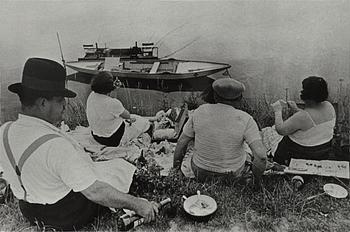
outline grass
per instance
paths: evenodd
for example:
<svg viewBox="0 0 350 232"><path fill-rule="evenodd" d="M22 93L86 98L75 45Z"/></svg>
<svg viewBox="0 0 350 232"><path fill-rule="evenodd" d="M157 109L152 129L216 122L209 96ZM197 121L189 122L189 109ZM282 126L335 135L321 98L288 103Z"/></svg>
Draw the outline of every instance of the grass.
<svg viewBox="0 0 350 232"><path fill-rule="evenodd" d="M265 176L262 183L262 187L258 189L240 182L233 180L222 179L203 184L197 183L174 173L166 178L158 177L164 185L142 182L142 185L149 188L132 190L132 194L158 201L167 197L171 197L173 201L172 207L166 206L156 222L136 228L137 231L223 231L231 230L242 231L349 231L350 227L350 203L348 199L334 199L325 195L310 201L305 201L306 197L321 193L323 184L331 182L339 183L335 179L322 177L312 177L300 192L293 192L288 176ZM182 209L182 195L188 196L195 194L197 190L216 199L219 208L209 222L201 223L188 219ZM31 227L19 213L17 201L10 201L7 205L0 205L1 231L37 230L35 227ZM116 231L116 220L119 214L115 214L103 218L83 230L102 231ZM327 208L330 212L328 216L321 215L322 208Z"/></svg>
<svg viewBox="0 0 350 232"><path fill-rule="evenodd" d="M292 231L350 231L350 203L349 198L341 199L335 199L325 195L318 197L313 200L306 201L307 197L323 192L322 187L325 183L332 182L345 185L349 189L349 182L341 183L336 179L328 177L310 177L303 189L297 192L293 191L290 181L291 176L264 176L260 187L258 188L248 185L243 181L222 178L208 183L202 184L186 178L175 172L166 177L160 176L157 171L150 171L136 174L130 192L134 195L157 201L169 197L173 200L171 206L166 206L161 212L156 222L138 227L135 231ZM214 216L207 222L200 223L189 219L182 209L182 195L189 196L195 194L197 190L214 198L218 204L218 209ZM30 225L22 216L19 210L17 199L9 198L6 203L0 205L0 231L37 231L36 227ZM78 125L87 125L86 117L84 108L80 102L70 101L67 107L67 113L65 117L66 124L73 128ZM94 224L82 229L92 231L117 231L116 221L121 212L98 219ZM258 122L260 126L269 125L271 119L268 113L261 113L266 112L265 103L257 101L256 105L250 105L250 108L245 108ZM325 209L330 213L326 216L321 214ZM189 100L195 105L195 98Z"/></svg>
<svg viewBox="0 0 350 232"><path fill-rule="evenodd" d="M86 110L83 103L80 100L76 99L69 99L67 102L65 112L63 116L63 119L66 125L68 125L70 129L74 130L76 126L80 125L85 127L89 125L88 124L86 113L85 114Z"/></svg>

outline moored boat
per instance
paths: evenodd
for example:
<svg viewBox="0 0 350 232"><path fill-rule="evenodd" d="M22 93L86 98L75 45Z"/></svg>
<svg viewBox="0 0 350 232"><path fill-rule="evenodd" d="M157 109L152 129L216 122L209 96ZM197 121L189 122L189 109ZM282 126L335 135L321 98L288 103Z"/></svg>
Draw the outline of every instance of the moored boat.
<svg viewBox="0 0 350 232"><path fill-rule="evenodd" d="M180 60L171 58L169 59L162 59L158 58L158 48L153 46L153 43L144 43L142 47L138 47L136 42L134 47L123 49L116 49L98 48L98 45L94 48L89 45L84 45L86 52L85 57L81 58L77 61L66 62L66 66L76 71L83 73L95 75L102 71L108 71L119 78L126 79L124 78L143 79L160 79L171 80L206 77L207 76L227 69L232 67L228 64L204 61Z"/></svg>
<svg viewBox="0 0 350 232"><path fill-rule="evenodd" d="M195 78L204 77L230 68L230 65L226 64L210 62L200 61L179 60L175 59L155 60L132 60L121 62L117 59L113 64L107 66L107 63L113 63L108 61L110 60L107 56L105 61L79 61L67 62L65 65L79 72L95 75L102 71L108 71L119 78L151 79L165 79L169 80L180 79Z"/></svg>

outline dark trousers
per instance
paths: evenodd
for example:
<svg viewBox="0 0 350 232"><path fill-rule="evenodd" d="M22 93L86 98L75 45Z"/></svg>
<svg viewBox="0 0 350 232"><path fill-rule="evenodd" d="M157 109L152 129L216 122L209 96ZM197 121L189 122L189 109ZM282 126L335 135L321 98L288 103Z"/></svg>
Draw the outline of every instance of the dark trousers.
<svg viewBox="0 0 350 232"><path fill-rule="evenodd" d="M31 203L21 200L19 202L19 206L22 213L24 217L28 219L32 225L36 225L42 228L50 228L58 230L77 230L85 226L94 221L95 217L101 216L109 212L110 210L87 199L83 194L79 192L74 192L72 191L63 198L57 202L53 204L39 204Z"/></svg>
<svg viewBox="0 0 350 232"><path fill-rule="evenodd" d="M112 147L117 147L120 143L121 139L124 134L125 130L125 124L123 121L122 123L118 129L114 134L109 137L101 137L93 134L93 131L92 134L93 138L98 142L103 145L109 146Z"/></svg>
<svg viewBox="0 0 350 232"><path fill-rule="evenodd" d="M331 141L324 144L319 145L310 147L308 146L303 146L298 144L291 140L288 136L284 136L282 140L279 143L275 153L274 156L273 160L278 163L284 165L289 165L291 158L299 159L320 160L324 160L328 159L331 151Z"/></svg>

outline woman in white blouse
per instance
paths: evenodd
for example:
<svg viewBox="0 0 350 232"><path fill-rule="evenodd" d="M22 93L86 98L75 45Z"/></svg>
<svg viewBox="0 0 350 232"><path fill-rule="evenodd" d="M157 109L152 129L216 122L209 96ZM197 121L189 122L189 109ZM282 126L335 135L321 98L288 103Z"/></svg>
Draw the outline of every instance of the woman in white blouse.
<svg viewBox="0 0 350 232"><path fill-rule="evenodd" d="M109 72L101 72L92 79L91 86L91 92L87 100L87 118L92 131L92 135L98 143L108 146L118 146L124 134L126 126L124 120L126 120L130 123L135 122L135 118L132 118L128 110L125 109L123 105L118 99L110 97L110 94L117 86L118 79L113 77Z"/></svg>

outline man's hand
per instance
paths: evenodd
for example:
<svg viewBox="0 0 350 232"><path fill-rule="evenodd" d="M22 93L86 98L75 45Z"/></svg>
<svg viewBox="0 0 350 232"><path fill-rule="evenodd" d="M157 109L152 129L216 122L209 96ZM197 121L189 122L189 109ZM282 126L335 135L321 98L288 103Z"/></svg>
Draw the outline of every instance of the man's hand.
<svg viewBox="0 0 350 232"><path fill-rule="evenodd" d="M137 207L135 210L136 214L137 214L144 218L146 223L150 222L154 220L155 220L156 216L159 212L159 204L155 202L154 201L150 202L146 200L138 198L138 202L135 202L137 206Z"/></svg>

